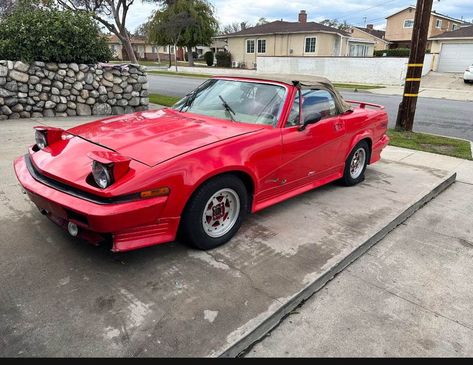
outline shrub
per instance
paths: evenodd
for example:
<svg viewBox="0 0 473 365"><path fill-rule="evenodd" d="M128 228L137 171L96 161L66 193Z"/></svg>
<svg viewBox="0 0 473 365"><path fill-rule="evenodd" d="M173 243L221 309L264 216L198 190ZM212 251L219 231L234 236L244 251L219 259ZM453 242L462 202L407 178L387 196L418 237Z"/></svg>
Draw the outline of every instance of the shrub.
<svg viewBox="0 0 473 365"><path fill-rule="evenodd" d="M207 66L213 66L214 60L214 56L213 52L209 51L204 54L204 58L206 62Z"/></svg>
<svg viewBox="0 0 473 365"><path fill-rule="evenodd" d="M231 54L228 52L218 51L215 56L217 61L217 67L231 67Z"/></svg>
<svg viewBox="0 0 473 365"><path fill-rule="evenodd" d="M100 35L99 28L93 19L86 13L43 8L20 8L2 19L0 23L0 59L19 60L26 62L38 61L49 62L64 62L89 63L106 62L112 58L112 54L104 37Z"/></svg>
<svg viewBox="0 0 473 365"><path fill-rule="evenodd" d="M410 51L410 49L406 48L396 48L398 49L379 50L374 52L374 56L377 57L383 57L385 53L387 57L409 57Z"/></svg>
<svg viewBox="0 0 473 365"><path fill-rule="evenodd" d="M198 54L197 52L193 51L192 53L194 61L195 60L197 60L199 55ZM188 61L188 52L185 52L185 61Z"/></svg>

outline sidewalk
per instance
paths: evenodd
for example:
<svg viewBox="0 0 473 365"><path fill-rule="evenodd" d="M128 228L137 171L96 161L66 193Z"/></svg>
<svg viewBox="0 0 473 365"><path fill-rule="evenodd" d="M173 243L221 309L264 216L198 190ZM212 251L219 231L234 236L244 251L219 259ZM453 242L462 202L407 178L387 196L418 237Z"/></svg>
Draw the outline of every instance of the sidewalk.
<svg viewBox="0 0 473 365"><path fill-rule="evenodd" d="M425 167L432 167L457 171L457 182L415 214L339 275L324 288L291 314L274 330L246 355L251 357L343 356L380 357L417 356L473 356L473 314L471 310L473 301L473 231L472 227L473 205L473 162L392 147L384 152L383 158Z"/></svg>

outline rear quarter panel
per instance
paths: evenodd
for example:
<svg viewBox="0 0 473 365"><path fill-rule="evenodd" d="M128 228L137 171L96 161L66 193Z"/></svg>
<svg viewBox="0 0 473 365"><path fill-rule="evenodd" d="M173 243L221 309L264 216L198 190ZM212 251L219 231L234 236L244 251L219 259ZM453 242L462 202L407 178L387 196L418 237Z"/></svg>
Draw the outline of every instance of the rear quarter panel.
<svg viewBox="0 0 473 365"><path fill-rule="evenodd" d="M352 113L343 116L345 123L347 141L345 153L345 160L358 142L364 139L369 139L372 146L384 136L387 130L388 116L384 109L359 108L354 108Z"/></svg>

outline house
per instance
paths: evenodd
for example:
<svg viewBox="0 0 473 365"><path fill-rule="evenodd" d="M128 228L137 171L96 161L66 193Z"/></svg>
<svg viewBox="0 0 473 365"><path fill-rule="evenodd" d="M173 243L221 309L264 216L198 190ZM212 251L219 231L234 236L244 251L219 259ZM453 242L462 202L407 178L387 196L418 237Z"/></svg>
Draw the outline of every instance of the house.
<svg viewBox="0 0 473 365"><path fill-rule="evenodd" d="M174 50L174 46L161 46L153 45L146 41L146 37L138 36L132 36L131 39L132 47L138 60L148 60L155 61L160 60L160 61L172 59L173 61L177 56L177 60L184 60L184 51L182 47L177 47L177 50ZM107 35L107 41L112 52L115 60L127 60L128 58L126 51L118 37L115 35Z"/></svg>
<svg viewBox="0 0 473 365"><path fill-rule="evenodd" d="M207 52L210 51L215 54L215 53L226 50L227 42L223 39L213 39L212 43L208 46L197 46L196 45L195 50L199 56L199 57L203 55Z"/></svg>
<svg viewBox="0 0 473 365"><path fill-rule="evenodd" d="M433 69L434 71L443 72L464 72L467 67L468 66L473 64L473 26L471 25L467 27L462 27L456 30L443 33L429 38L431 45L431 53L435 54Z"/></svg>
<svg viewBox="0 0 473 365"><path fill-rule="evenodd" d="M389 48L410 48L416 9L414 6L410 6L387 17L385 39L390 42ZM430 17L428 33L428 38L433 37L445 32L459 29L464 22L461 20L457 19L432 11ZM430 49L432 43L428 42L427 45L427 49Z"/></svg>
<svg viewBox="0 0 473 365"><path fill-rule="evenodd" d="M289 57L300 56L306 57L321 56L373 56L374 42L366 39L351 39L350 34L344 31L317 23L307 21L307 14L305 10L300 10L297 23L280 20L267 23L249 28L245 28L238 32L219 36L214 38L226 40L228 50L231 54L233 67L256 68L257 57L266 56L285 56Z"/></svg>
<svg viewBox="0 0 473 365"><path fill-rule="evenodd" d="M350 29L351 37L359 39L366 39L374 42L374 49L375 51L388 49L389 43L385 38L385 31L379 30L374 29L373 24L367 24L366 28L358 27L353 27Z"/></svg>

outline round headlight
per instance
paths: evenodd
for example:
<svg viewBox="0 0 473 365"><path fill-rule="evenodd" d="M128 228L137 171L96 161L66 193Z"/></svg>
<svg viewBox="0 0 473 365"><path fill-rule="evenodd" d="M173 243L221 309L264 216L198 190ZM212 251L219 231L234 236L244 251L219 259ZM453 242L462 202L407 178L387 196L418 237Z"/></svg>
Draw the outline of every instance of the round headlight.
<svg viewBox="0 0 473 365"><path fill-rule="evenodd" d="M47 141L46 134L42 131L36 130L35 133L35 140L36 144L40 149L44 149L47 145Z"/></svg>
<svg viewBox="0 0 473 365"><path fill-rule="evenodd" d="M112 178L110 172L108 168L102 164L96 161L93 161L92 166L92 171L93 177L96 183L99 187L103 189L109 186L112 182Z"/></svg>

